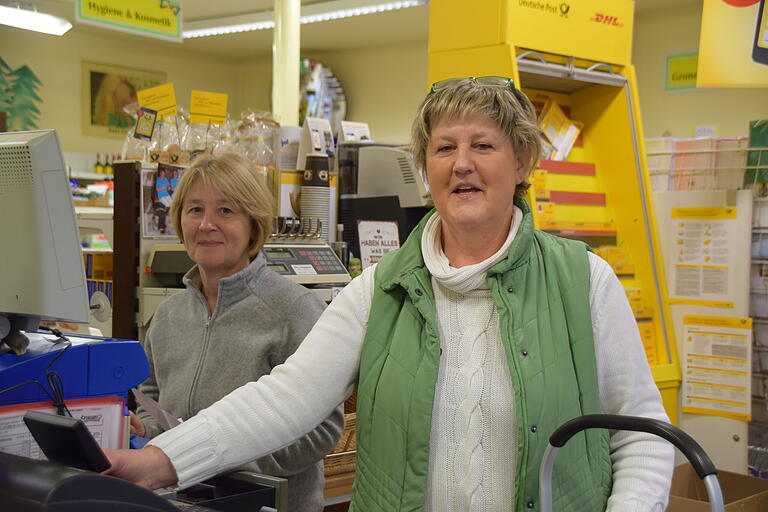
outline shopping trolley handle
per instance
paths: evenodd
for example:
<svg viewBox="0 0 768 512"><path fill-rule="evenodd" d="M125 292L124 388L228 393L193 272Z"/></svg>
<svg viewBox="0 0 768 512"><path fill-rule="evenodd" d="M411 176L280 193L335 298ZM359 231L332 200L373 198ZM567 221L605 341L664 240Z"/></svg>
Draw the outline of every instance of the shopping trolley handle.
<svg viewBox="0 0 768 512"><path fill-rule="evenodd" d="M666 422L645 417L598 414L580 416L568 421L562 425L550 436L549 441L552 446L560 448L566 444L570 438L581 431L594 428L643 432L654 434L670 442L682 452L688 459L701 479L717 473L714 464L701 446L689 435L682 430Z"/></svg>

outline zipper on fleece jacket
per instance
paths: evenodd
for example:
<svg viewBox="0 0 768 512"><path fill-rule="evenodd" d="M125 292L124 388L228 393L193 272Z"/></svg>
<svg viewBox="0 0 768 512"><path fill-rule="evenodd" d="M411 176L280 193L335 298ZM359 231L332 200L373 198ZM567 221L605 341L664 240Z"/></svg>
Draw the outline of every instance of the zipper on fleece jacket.
<svg viewBox="0 0 768 512"><path fill-rule="evenodd" d="M204 322L204 326L201 349L197 364L190 388L187 403L187 414L186 419L193 417L192 411L193 409L192 404L195 394L203 364L206 356L208 346L210 342L211 333L213 321L213 316L208 316Z"/></svg>

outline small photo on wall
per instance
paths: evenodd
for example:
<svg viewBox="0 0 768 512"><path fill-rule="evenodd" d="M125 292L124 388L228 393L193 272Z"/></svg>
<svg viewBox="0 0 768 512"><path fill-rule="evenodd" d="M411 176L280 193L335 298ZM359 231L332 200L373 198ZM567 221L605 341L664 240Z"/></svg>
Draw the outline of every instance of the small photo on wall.
<svg viewBox="0 0 768 512"><path fill-rule="evenodd" d="M142 237L149 238L179 239L174 229L170 213L174 192L185 169L181 167L163 164L158 164L157 170L151 169L143 169L141 178L142 188Z"/></svg>
<svg viewBox="0 0 768 512"><path fill-rule="evenodd" d="M166 73L82 61L82 118L83 134L106 137L123 138L133 126L134 118L130 110L138 108L136 92L166 83Z"/></svg>

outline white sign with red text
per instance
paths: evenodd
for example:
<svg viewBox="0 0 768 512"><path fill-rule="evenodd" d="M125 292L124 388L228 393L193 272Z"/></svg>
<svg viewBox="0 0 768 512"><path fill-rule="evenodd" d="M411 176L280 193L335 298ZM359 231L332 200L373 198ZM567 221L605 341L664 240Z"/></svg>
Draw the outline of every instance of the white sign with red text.
<svg viewBox="0 0 768 512"><path fill-rule="evenodd" d="M378 221L358 220L358 232L362 266L363 270L364 269L378 262L384 254L400 247L399 239L398 224L396 221Z"/></svg>

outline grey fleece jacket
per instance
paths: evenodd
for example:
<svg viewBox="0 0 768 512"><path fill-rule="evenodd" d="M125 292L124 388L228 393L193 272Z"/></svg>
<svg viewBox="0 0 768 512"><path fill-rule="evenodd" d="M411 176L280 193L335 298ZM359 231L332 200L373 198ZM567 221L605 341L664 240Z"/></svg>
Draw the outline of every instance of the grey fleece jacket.
<svg viewBox="0 0 768 512"><path fill-rule="evenodd" d="M157 308L143 344L150 364L151 376L139 386L141 391L159 402L160 406L176 417L188 419L245 383L257 380L283 362L296 350L325 308L324 302L313 292L266 268L266 259L260 253L245 269L220 281L216 308L210 316L202 291L199 271L195 266L183 277L187 289L168 298ZM324 507L323 491L324 483L322 457L333 449L343 430L344 420L342 407L338 407L324 422L297 442L250 464L245 469L277 476L288 477L289 511L320 512ZM147 437L155 437L163 430L147 411L139 407L137 414L144 423Z"/></svg>

